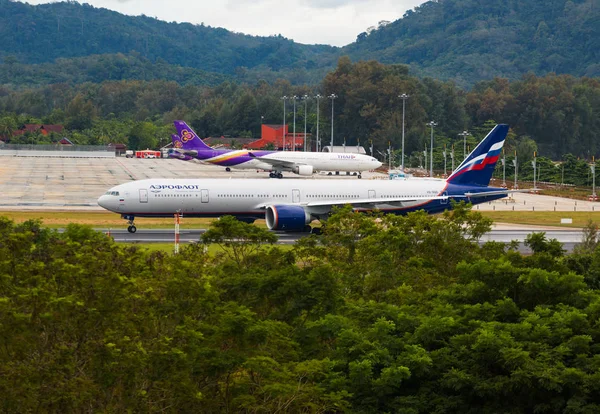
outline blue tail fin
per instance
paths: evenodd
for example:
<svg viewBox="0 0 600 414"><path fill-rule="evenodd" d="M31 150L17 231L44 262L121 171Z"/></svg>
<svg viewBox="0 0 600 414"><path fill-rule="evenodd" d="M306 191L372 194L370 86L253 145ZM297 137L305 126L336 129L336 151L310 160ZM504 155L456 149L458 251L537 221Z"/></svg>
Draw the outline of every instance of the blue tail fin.
<svg viewBox="0 0 600 414"><path fill-rule="evenodd" d="M174 124L182 144L181 148L186 149L207 150L211 148L202 141L193 130L192 128L187 125L184 121L180 121L176 120Z"/></svg>
<svg viewBox="0 0 600 414"><path fill-rule="evenodd" d="M462 185L488 186L493 173L508 132L509 126L505 124L500 124L495 126L492 130L467 157L451 175L447 180L448 183Z"/></svg>

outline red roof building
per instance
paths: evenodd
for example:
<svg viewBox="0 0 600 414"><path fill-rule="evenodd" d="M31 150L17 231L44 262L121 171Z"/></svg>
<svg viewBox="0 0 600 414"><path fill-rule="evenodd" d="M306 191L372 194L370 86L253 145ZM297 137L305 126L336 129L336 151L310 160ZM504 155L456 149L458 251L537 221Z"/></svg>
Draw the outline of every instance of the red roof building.
<svg viewBox="0 0 600 414"><path fill-rule="evenodd" d="M311 134L296 133L294 139L294 134L289 132L289 126L266 124L262 124L261 129L261 138L245 145L244 146L245 149L263 149L271 145L276 150L283 150L285 145L285 150L293 150L294 145L295 143L295 150L302 150L304 147L304 140Z"/></svg>
<svg viewBox="0 0 600 414"><path fill-rule="evenodd" d="M46 136L51 132L61 133L63 131L64 127L61 125L37 124L25 124L17 130L13 132L13 136L16 136L24 134L28 132L33 133L38 132Z"/></svg>
<svg viewBox="0 0 600 414"><path fill-rule="evenodd" d="M233 145L237 147L241 145L244 149L248 143L255 141L255 139L251 138L242 138L238 137L234 138L228 137L209 137L202 140L208 145L213 148L231 148Z"/></svg>

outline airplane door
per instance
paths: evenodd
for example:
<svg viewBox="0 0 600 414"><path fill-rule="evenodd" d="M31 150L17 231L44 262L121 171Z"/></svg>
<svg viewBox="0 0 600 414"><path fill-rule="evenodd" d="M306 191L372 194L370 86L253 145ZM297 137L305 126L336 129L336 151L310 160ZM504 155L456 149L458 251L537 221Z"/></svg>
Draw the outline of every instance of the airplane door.
<svg viewBox="0 0 600 414"><path fill-rule="evenodd" d="M293 189L292 192L292 203L299 203L300 201L300 193L298 189Z"/></svg>
<svg viewBox="0 0 600 414"><path fill-rule="evenodd" d="M202 189L201 192L201 202L204 203L208 203L209 201L209 193L208 189Z"/></svg>
<svg viewBox="0 0 600 414"><path fill-rule="evenodd" d="M139 192L139 199L140 203L147 203L148 201L148 190L146 189L140 189Z"/></svg>
<svg viewBox="0 0 600 414"><path fill-rule="evenodd" d="M376 194L375 190L368 190L368 198L376 198Z"/></svg>

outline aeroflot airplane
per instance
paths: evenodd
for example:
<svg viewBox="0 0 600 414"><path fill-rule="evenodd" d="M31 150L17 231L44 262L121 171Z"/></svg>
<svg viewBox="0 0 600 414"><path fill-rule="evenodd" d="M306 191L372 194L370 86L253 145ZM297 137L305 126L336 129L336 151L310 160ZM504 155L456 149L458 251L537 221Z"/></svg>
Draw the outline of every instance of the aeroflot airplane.
<svg viewBox="0 0 600 414"><path fill-rule="evenodd" d="M98 199L98 204L105 209L118 213L129 222L128 232L134 233L136 229L134 222L135 217L171 217L178 212L188 217L218 217L224 215L231 215L248 222L265 218L269 229L294 232L307 230L309 224L313 219L326 220L333 206L351 204L358 211L377 210L397 214L401 214L421 209L431 213L438 213L450 208L450 200L467 200L477 204L505 197L509 191L505 189L488 187L493 172L508 131L508 125L497 125L460 165L447 180L427 178L412 178L408 180L369 180L358 182L353 180L327 179L315 180L311 179L279 180L267 183L264 179L150 179L131 182L113 187Z"/></svg>
<svg viewBox="0 0 600 414"><path fill-rule="evenodd" d="M333 171L358 172L358 178L362 178L360 172L375 169L382 165L378 160L368 155L352 153L302 152L295 152L239 150L214 149L205 144L189 126L183 121L174 121L178 136L172 135L174 147L169 153L169 157L188 161L194 159L207 163L224 166L228 172L232 167L242 169L265 170L270 172L270 178L283 178L282 171L290 171L301 176L309 176L318 171Z"/></svg>

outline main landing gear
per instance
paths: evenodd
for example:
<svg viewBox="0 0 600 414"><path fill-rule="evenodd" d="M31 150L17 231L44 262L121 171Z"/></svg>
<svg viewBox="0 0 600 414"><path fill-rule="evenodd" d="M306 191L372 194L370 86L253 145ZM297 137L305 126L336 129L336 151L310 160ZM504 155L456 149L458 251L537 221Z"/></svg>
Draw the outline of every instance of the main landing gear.
<svg viewBox="0 0 600 414"><path fill-rule="evenodd" d="M283 178L283 174L280 172L271 172L269 175L270 178L279 178L279 179Z"/></svg>
<svg viewBox="0 0 600 414"><path fill-rule="evenodd" d="M137 230L136 226L134 224L134 216L126 215L122 215L122 219L123 218L127 220L129 225L127 229L129 233L135 233Z"/></svg>

